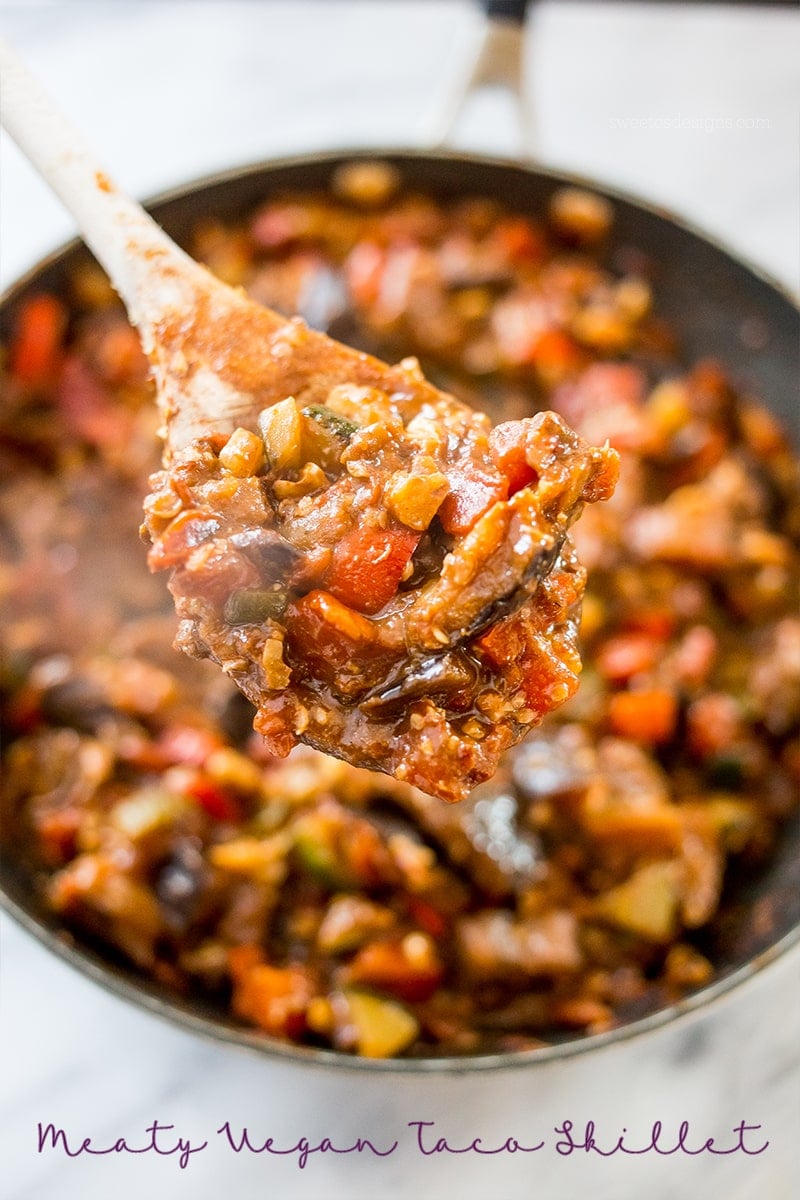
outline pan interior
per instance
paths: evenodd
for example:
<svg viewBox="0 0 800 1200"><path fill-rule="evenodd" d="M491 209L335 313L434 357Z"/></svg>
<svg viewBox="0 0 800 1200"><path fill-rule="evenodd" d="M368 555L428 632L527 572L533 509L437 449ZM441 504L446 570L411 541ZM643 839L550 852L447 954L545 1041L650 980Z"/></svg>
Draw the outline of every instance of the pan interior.
<svg viewBox="0 0 800 1200"><path fill-rule="evenodd" d="M800 445L800 407L796 390L800 372L800 317L794 304L780 289L706 238L663 213L605 190L616 210L612 257L634 247L652 263L658 311L676 331L685 361L707 356L720 358L740 386L762 397ZM0 886L6 906L40 939L99 982L148 1007L202 1033L300 1059L382 1070L469 1069L471 1060L432 1059L385 1063L344 1062L333 1053L281 1046L238 1027L210 1005L183 1002L157 984L145 981L121 959L102 947L67 936L44 909L29 877L6 855L0 861ZM706 998L742 979L800 936L800 821L795 817L786 827L778 852L759 874L731 878L722 915L708 931L704 948L718 969L716 983L681 1008L700 1006ZM200 217L236 218L274 194L295 190L325 190L338 166L359 157L358 153L321 156L255 166L188 186L148 206L165 229L180 243ZM406 183L445 199L478 196L496 197L520 211L540 212L556 188L575 182L605 192L593 183L497 161L456 155L385 152L380 156L398 166ZM41 289L59 291L87 251L73 243L30 274L5 297L0 314L0 331L6 333L13 308L26 293ZM582 1038L566 1046L497 1057L484 1065L507 1065L516 1060L530 1062L564 1052L587 1052L597 1044L647 1028L655 1022L648 1018L601 1037ZM655 1023L671 1018L679 1008L656 1014Z"/></svg>

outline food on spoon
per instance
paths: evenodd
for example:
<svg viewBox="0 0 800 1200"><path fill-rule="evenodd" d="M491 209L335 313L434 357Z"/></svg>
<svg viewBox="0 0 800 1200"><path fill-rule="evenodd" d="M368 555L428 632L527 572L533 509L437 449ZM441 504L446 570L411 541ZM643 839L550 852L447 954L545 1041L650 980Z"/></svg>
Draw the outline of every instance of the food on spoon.
<svg viewBox="0 0 800 1200"><path fill-rule="evenodd" d="M576 629L585 580L567 531L585 503L609 498L619 469L616 450L590 448L551 412L491 428L488 419L429 387L412 359L393 369L370 365L388 389L336 383L320 404L289 396L263 410L254 429L197 440L173 455L168 467L154 476L145 509L151 568L171 568L170 587L181 622L176 644L193 656L213 658L258 709L255 725L272 753L282 758L300 741L364 767L382 770L449 801L459 800L495 771L500 754L575 692L580 666Z"/></svg>
<svg viewBox="0 0 800 1200"><path fill-rule="evenodd" d="M782 828L800 799L800 465L784 429L717 364L689 364L670 354L639 256L625 259L639 274L619 277L571 230L487 199L449 200L401 191L381 209L314 193L271 198L241 221L198 220L191 252L268 305L342 321L347 306L356 343L386 356L419 353L431 373L499 421L553 407L587 440L624 449L622 476L610 503L588 506L573 533L589 575L580 630L586 667L574 698L508 754L493 779L455 806L303 747L276 762L252 730L252 707L216 666L173 652L174 606L131 536L157 455L153 390L136 337L100 271L85 258L71 270L57 301L13 311L7 356L0 356L0 601L3 853L64 936L120 962L170 1001L308 1048L404 1057L514 1053L632 1022L709 983L716 971L774 944L776 927L786 928L786 891L773 887L752 906L748 890L787 851ZM46 336L31 359L28 332L44 313ZM608 360L609 338L625 335L625 361Z"/></svg>

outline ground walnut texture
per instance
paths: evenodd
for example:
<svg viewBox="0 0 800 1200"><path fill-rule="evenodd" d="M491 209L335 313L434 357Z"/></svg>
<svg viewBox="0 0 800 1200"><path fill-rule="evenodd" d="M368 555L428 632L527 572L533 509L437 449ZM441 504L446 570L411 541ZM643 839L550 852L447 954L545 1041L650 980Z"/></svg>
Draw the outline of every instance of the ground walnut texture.
<svg viewBox="0 0 800 1200"><path fill-rule="evenodd" d="M616 450L590 447L552 412L499 425L425 384L413 359L393 370L406 385L391 393L355 384L335 384L323 404L306 405L290 396L262 411L257 428L196 440L155 476L145 506L152 569L171 568L170 588L181 620L177 644L192 656L213 658L258 708L255 724L273 754L283 757L300 741L361 766L383 771L451 802L494 774L500 754L575 692L580 666L576 629L585 579L567 532L585 503L609 498L619 470Z"/></svg>

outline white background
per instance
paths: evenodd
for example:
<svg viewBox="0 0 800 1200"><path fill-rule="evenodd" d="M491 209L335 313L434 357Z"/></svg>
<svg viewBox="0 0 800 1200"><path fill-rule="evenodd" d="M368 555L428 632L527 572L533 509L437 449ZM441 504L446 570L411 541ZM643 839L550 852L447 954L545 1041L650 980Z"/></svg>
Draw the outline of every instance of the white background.
<svg viewBox="0 0 800 1200"><path fill-rule="evenodd" d="M9 1200L286 1197L296 1200L343 1200L361 1190L370 1197L554 1198L584 1193L604 1200L789 1198L800 1178L796 1131L800 1124L800 1032L797 1014L797 955L764 973L755 985L686 1027L545 1070L457 1080L401 1080L307 1072L204 1043L109 998L3 920L0 1002L0 1194ZM96 147L119 182L142 197L218 167L324 146L421 145L481 27L476 7L460 0L252 0L248 3L66 0L61 3L0 4L0 25ZM797 67L800 38L797 13L715 5L544 3L540 6L527 48L531 98L541 160L605 180L685 214L796 290L798 286L800 165ZM454 1141L537 1141L566 1116L604 1121L612 1142L624 1125L644 1135L654 1119L691 1119L706 1137L745 1119L764 1123L773 1145L760 1158L560 1159L556 1155L423 1157L414 1152L406 1122L430 1119ZM71 222L5 138L0 159L0 274L5 284L71 232ZM52 1121L103 1146L123 1135L140 1144L152 1120L174 1124L182 1137L215 1142L182 1172L174 1160L151 1155L72 1160L35 1153L36 1121ZM290 1145L302 1134L346 1145L357 1135L403 1144L385 1161L326 1157L300 1171L292 1159L226 1155L212 1135L226 1118ZM515 151L513 123L501 103L477 105L461 137L475 148ZM702 127L675 129L682 118Z"/></svg>

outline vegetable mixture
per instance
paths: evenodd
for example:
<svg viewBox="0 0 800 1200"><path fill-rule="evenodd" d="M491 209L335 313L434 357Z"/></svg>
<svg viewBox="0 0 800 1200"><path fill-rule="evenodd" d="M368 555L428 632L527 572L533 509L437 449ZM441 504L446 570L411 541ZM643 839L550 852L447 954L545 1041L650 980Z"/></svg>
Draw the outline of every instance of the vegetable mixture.
<svg viewBox="0 0 800 1200"><path fill-rule="evenodd" d="M0 421L0 589L2 600L3 839L65 927L116 952L171 991L208 1000L271 1037L373 1057L504 1052L612 1027L708 983L715 973L702 939L717 915L726 875L765 863L800 792L800 473L784 434L757 399L740 393L718 363L680 367L643 273L616 273L603 255L613 215L605 199L567 188L536 218L480 198L449 203L403 190L390 168L361 162L338 175L331 194L272 197L242 222L200 224L190 251L261 301L388 359L417 355L430 378L494 418L570 439L554 412L592 446L608 440L621 454L620 484L608 503L588 506L571 534L589 574L580 629L585 666L579 691L503 759L497 775L451 806L403 780L366 772L302 746L282 760L252 727L254 709L215 665L174 653L177 618L132 536L158 455L155 404L137 339L98 268L86 262L61 295L28 295L3 358ZM404 585L436 576L449 534L434 496L400 485L385 545L362 544L364 522L325 539L325 582L294 582L286 593L258 573L250 546L241 578L215 615L238 654L256 629L290 630L288 612L322 623L337 606L369 625ZM280 458L280 420L299 421L315 452L270 481L294 516L314 490L314 468L336 481L343 456L368 427L345 393L330 404L268 410L261 434L208 445L184 463L183 513L231 479L244 504L225 536L249 538L259 453ZM559 565L536 592L557 624L573 609L574 557L565 540ZM158 480L148 503L155 556L170 554L169 524L182 515ZM446 683L397 676L423 711L458 693L460 664L446 663ZM343 678L334 641L307 674L325 704L326 669ZM184 612L178 636L206 639L208 608ZM259 670L282 671L262 634ZM176 560L205 540L186 529ZM496 652L515 662L513 640Z"/></svg>
<svg viewBox="0 0 800 1200"><path fill-rule="evenodd" d="M255 724L271 753L283 758L299 740L360 766L386 771L446 800L457 800L493 774L501 753L574 692L578 682L577 615L585 581L566 531L585 502L609 497L616 479L619 457L611 448L590 449L552 412L498 426L426 385L410 359L404 389L391 395L374 388L339 383L321 404L301 408L292 395L262 410L258 433L244 429L194 441L152 480L144 532L152 537L151 567L172 567L170 585L181 621L177 644L195 657L212 657L259 709Z"/></svg>

